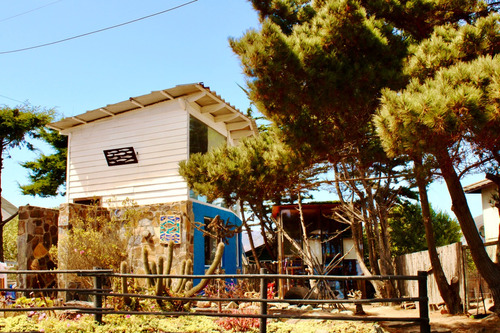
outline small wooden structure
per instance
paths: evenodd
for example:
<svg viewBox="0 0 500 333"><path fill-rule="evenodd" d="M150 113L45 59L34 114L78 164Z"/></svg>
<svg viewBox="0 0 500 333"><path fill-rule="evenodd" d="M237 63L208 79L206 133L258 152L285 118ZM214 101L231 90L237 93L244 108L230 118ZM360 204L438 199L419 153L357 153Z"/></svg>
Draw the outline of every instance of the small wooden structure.
<svg viewBox="0 0 500 333"><path fill-rule="evenodd" d="M302 211L311 254L325 268L333 262L338 260L338 265L324 273L330 275L358 275L357 262L353 247L352 233L349 226L333 218L333 210L339 205L336 203L302 204ZM278 224L278 274L301 275L311 273L311 269L298 254L296 250L284 234L285 233L304 248L306 244L302 232L298 205L282 205L273 207L272 213ZM284 281L280 279L278 287L279 294L282 298L286 292L295 283L291 278ZM331 281L331 288L345 295L347 291L354 287ZM317 274L324 274L321 272L313 272Z"/></svg>
<svg viewBox="0 0 500 333"><path fill-rule="evenodd" d="M201 232L193 227L196 222L203 225L218 215L236 225L241 224L236 212L223 207L221 203L207 203L205 199L193 193L178 172L179 162L187 160L192 153L204 153L219 145L236 145L240 139L257 134L257 127L254 120L241 113L202 83L180 85L131 98L52 123L47 126L68 136L68 160L66 190L67 204L96 204L106 208L120 207L125 200L130 200L142 207L157 205L164 207L183 207L179 209L161 208L165 211L141 220L141 231L147 234L149 238L166 242L171 239L181 244L179 253L186 257L194 257L194 274L202 274L214 247ZM240 235L236 235L226 248L222 266L229 273L234 273L241 265L242 248ZM156 206L149 211L160 209Z"/></svg>

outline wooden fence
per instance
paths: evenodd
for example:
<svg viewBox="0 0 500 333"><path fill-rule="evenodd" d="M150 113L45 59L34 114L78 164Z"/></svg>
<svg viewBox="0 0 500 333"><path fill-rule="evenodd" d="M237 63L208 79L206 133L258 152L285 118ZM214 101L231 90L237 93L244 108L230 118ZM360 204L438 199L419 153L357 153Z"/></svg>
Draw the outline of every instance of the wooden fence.
<svg viewBox="0 0 500 333"><path fill-rule="evenodd" d="M444 302L439 291L433 274L431 270L431 265L428 252L426 249L425 251L417 252L400 256L396 258L396 272L400 275L413 275L420 271L425 271L429 272L429 278L427 282L427 286L429 299L429 304L434 305L438 305ZM464 300L464 290L462 245L460 242L438 248L438 253L446 276L449 282L453 278L458 279L460 287L460 297ZM399 281L398 288L401 295L415 297L418 293L418 286L416 281Z"/></svg>

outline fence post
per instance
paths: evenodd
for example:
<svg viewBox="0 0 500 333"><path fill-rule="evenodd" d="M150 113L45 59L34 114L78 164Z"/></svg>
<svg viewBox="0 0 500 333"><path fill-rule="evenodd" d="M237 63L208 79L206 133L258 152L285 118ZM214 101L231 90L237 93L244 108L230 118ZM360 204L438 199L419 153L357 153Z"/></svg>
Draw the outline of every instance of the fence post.
<svg viewBox="0 0 500 333"><path fill-rule="evenodd" d="M102 276L98 273L97 272L94 276L94 288L96 292L94 300L94 307L96 311L95 316L95 321L100 324L102 324L102 295L100 295L102 288ZM94 270L98 270L101 268L97 267L94 267Z"/></svg>
<svg viewBox="0 0 500 333"><path fill-rule="evenodd" d="M265 275L266 275L266 271L265 267L260 269L260 273L263 277L260 280L260 298L263 299L267 299L267 285ZM267 331L267 318L261 318L260 321L260 333L266 333ZM263 301L262 303L261 301L261 309L260 314L263 315L267 315L267 302Z"/></svg>
<svg viewBox="0 0 500 333"><path fill-rule="evenodd" d="M420 328L420 333L431 333L430 327L429 310L428 300L427 281L428 276L427 272L423 271L418 271L418 288L419 306Z"/></svg>

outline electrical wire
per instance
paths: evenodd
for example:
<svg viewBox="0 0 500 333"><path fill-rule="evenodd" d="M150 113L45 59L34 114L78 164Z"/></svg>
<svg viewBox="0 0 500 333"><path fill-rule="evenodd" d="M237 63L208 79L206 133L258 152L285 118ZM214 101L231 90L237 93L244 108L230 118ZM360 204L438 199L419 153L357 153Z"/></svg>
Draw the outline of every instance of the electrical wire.
<svg viewBox="0 0 500 333"><path fill-rule="evenodd" d="M9 96L1 95L0 93L0 97L14 101L21 103L25 103L24 102L17 100L13 98L7 97Z"/></svg>
<svg viewBox="0 0 500 333"><path fill-rule="evenodd" d="M64 0L57 0L42 6L26 11L9 17L2 19L0 19L0 23L26 14L33 12L38 10L49 6L62 1Z"/></svg>
<svg viewBox="0 0 500 333"><path fill-rule="evenodd" d="M188 2L187 2L177 6L158 12L129 21L108 27L101 29L78 35L56 41L38 45L9 51L4 51L0 52L0 55L25 51L43 47L52 45L83 37L94 34L126 25L140 21L146 19L159 15L175 10L193 3L199 0L193 0Z"/></svg>

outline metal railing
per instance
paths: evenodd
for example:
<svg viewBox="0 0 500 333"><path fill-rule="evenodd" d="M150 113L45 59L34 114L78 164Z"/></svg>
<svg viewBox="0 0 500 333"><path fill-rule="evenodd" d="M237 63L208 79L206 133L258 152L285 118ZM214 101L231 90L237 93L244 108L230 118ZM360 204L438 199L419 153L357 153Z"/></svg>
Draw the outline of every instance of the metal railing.
<svg viewBox="0 0 500 333"><path fill-rule="evenodd" d="M245 318L260 318L260 332L266 333L267 329L267 319L312 319L373 322L384 321L415 322L420 325L420 333L430 333L430 325L427 289L427 272L420 272L415 276L335 276L313 275L294 275L292 279L301 280L362 281L373 281L418 280L418 297L381 298L363 299L267 299L267 281L279 279L289 279L293 276L280 274L266 274L264 269L258 274L230 274L208 275L167 275L127 274L115 273L111 270L95 269L93 270L32 270L0 271L0 274L13 274L17 275L30 274L75 274L79 276L92 277L94 281L94 289L72 288L26 288L0 289L1 292L32 293L42 293L69 292L90 295L94 297L93 308L72 305L68 306L36 307L25 308L11 307L0 308L0 312L69 310L94 315L97 322L102 323L103 315L110 314L174 316L182 315L193 316L207 316ZM131 293L116 293L109 289L104 288L104 280L109 278L146 279L151 277L158 278L177 278L200 279L204 278L219 279L260 279L260 298L225 298L203 297L181 297L161 296ZM357 304L407 302L418 302L419 317L396 317L329 315L314 315L310 314L302 315L281 313L273 314L268 314L268 306L269 302L276 303L324 304L332 305L341 304ZM175 301L246 302L255 302L260 303L260 313L208 312L156 311L129 311L103 307L103 299L107 297L152 299L166 301Z"/></svg>

